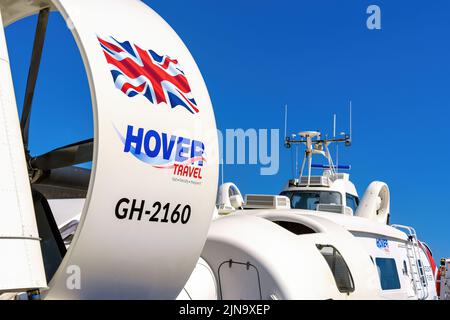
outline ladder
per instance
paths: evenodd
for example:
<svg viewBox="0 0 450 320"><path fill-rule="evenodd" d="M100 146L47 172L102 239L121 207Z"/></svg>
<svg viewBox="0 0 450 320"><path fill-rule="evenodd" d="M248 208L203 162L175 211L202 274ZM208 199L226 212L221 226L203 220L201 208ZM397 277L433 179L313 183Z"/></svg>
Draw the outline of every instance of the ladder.
<svg viewBox="0 0 450 320"><path fill-rule="evenodd" d="M427 287L426 289L427 283L426 276L424 270L422 261L420 261L420 247L415 229L411 227L400 225L390 225L393 227L400 230L406 231L408 237L408 241L406 243L406 248L407 256L410 268L411 280L413 284L414 291L419 301L420 300L426 300L429 295Z"/></svg>

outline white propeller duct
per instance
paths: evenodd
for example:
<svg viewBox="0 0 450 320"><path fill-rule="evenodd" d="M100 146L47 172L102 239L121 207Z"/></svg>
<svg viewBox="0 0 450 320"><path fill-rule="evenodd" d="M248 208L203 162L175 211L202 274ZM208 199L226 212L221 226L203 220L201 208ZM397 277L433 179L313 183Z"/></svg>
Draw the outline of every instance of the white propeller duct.
<svg viewBox="0 0 450 320"><path fill-rule="evenodd" d="M378 181L374 181L369 185L364 194L356 211L355 215L361 217L362 217L385 224L387 224L389 220L390 208L390 194L389 189L386 183Z"/></svg>
<svg viewBox="0 0 450 320"><path fill-rule="evenodd" d="M94 144L91 180L79 226L71 246L49 286L46 299L175 299L183 288L196 264L204 244L214 210L218 178L218 140L213 110L206 86L195 62L185 45L165 21L139 0L52 0L51 2L18 0L14 2L0 0L0 5L11 4L15 10L8 10L7 21L15 21L46 6L56 9L63 15L76 40L84 62L90 86L94 118Z"/></svg>

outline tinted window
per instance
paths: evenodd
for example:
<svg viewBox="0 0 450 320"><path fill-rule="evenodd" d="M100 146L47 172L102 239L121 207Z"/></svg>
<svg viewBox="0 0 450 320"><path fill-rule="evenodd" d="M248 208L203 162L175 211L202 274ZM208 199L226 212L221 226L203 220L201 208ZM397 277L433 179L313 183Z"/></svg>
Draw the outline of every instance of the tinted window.
<svg viewBox="0 0 450 320"><path fill-rule="evenodd" d="M297 235L310 234L312 234L316 232L312 229L302 224L298 223L291 222L285 221L273 221L274 223L287 230Z"/></svg>
<svg viewBox="0 0 450 320"><path fill-rule="evenodd" d="M323 191L287 191L280 194L289 198L291 202L291 208L296 209L316 210L318 204L329 204L342 205L341 194L337 192Z"/></svg>
<svg viewBox="0 0 450 320"><path fill-rule="evenodd" d="M359 199L355 196L351 195L347 193L346 196L346 206L352 208L353 212L355 213L357 208L359 204Z"/></svg>
<svg viewBox="0 0 450 320"><path fill-rule="evenodd" d="M317 245L317 247L325 259L329 266L332 272L336 282L337 287L340 292L353 292L355 288L354 287L353 279L349 269L344 259L341 255L337 249L332 246L328 245Z"/></svg>
<svg viewBox="0 0 450 320"><path fill-rule="evenodd" d="M384 258L376 258L376 263L380 279L382 290L391 290L400 289L400 283L397 269L396 264L394 259Z"/></svg>

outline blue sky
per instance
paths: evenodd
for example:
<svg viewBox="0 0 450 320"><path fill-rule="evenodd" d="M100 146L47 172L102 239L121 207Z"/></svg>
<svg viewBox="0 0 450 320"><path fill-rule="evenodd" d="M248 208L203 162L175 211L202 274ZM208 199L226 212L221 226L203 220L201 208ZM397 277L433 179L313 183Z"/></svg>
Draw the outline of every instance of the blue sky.
<svg viewBox="0 0 450 320"><path fill-rule="evenodd" d="M332 133L332 113L338 113L338 130L348 130L348 100L353 100L353 147L341 148L340 161L352 165L351 176L361 196L371 180L387 181L391 191L391 222L416 226L420 238L429 243L437 258L450 255L449 227L450 223L449 210L445 200L450 199L450 190L447 186L450 174L446 167L450 162L450 153L448 149L450 106L450 43L448 35L450 31L450 2L444 0L426 1L365 1L313 0L309 1L265 0L261 1L151 0L145 1L174 28L189 48L201 70L210 92L219 128L283 128L285 103L289 104L290 112L289 127L291 132L318 129ZM92 136L92 114L86 75L76 46L61 17L51 14L30 128L30 147L33 155ZM277 176L260 176L259 166L225 166L225 180L235 181L243 193L278 193L292 174L291 153L281 148L281 169ZM7 35L18 104L22 105L36 18L30 17L7 28ZM371 31L366 28L366 8L371 4L380 5L382 15L382 29Z"/></svg>

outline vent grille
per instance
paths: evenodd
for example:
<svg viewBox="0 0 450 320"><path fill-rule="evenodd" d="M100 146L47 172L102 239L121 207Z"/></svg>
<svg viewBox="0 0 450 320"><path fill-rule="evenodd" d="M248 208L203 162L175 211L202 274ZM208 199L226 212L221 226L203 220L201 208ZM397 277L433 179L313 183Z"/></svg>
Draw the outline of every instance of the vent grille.
<svg viewBox="0 0 450 320"><path fill-rule="evenodd" d="M311 176L310 178L310 182L309 186L322 186L326 187L330 185L330 182L328 177L320 176ZM301 177L300 185L303 186L307 186L308 184L308 177L306 176L302 176L304 177Z"/></svg>
<svg viewBox="0 0 450 320"><path fill-rule="evenodd" d="M258 206L274 206L274 198L273 196L255 195L247 195L246 199L246 203L247 205Z"/></svg>
<svg viewBox="0 0 450 320"><path fill-rule="evenodd" d="M340 205L324 204L318 204L316 210L318 211L322 211L336 213L340 214L344 213L344 206Z"/></svg>

